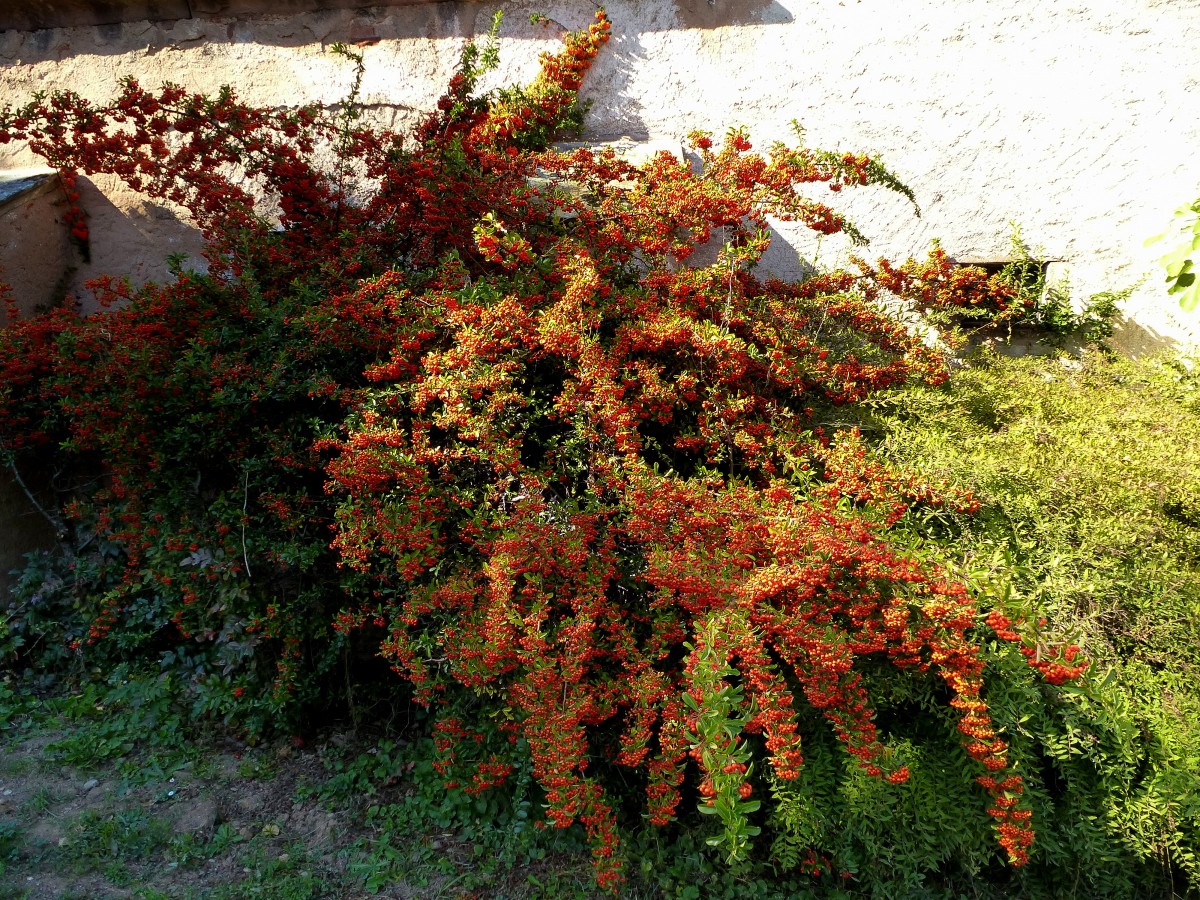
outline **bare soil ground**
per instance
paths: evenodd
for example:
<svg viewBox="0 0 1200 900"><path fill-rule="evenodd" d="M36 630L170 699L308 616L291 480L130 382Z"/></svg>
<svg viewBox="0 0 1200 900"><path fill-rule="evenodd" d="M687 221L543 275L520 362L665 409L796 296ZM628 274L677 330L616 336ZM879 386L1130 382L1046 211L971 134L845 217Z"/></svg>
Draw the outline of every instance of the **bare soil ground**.
<svg viewBox="0 0 1200 900"><path fill-rule="evenodd" d="M481 851L457 834L437 832L396 835L366 821L362 802L329 799L330 769L317 750L287 741L259 749L232 742L168 759L137 749L90 763L80 755L87 749L87 729L41 725L0 731L0 900L105 900L109 898L192 900L262 897L271 900L307 900L311 898L425 898L587 896L587 861L571 859L505 867L486 866ZM395 776L369 802L378 804L401 800L413 787ZM334 744L350 745L341 758L358 753L350 737L334 736Z"/></svg>

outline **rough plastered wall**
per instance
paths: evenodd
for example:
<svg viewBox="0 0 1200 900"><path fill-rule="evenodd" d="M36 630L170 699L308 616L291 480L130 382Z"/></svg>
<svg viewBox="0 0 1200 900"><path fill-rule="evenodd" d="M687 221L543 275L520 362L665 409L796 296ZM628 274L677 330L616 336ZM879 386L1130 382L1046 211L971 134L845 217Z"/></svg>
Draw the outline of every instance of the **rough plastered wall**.
<svg viewBox="0 0 1200 900"><path fill-rule="evenodd" d="M1019 223L1028 243L1069 277L1075 297L1141 284L1126 310L1142 326L1125 329L1124 344L1132 350L1156 346L1163 335L1194 344L1200 336L1200 317L1183 315L1162 291L1155 250L1143 247L1145 238L1164 229L1174 208L1200 195L1200 0L996 0L948 3L943 0L616 0L607 4L615 32L585 85L593 104L587 126L591 140L621 138L674 147L695 127L721 133L730 125L746 125L759 143L789 137L791 120L801 121L812 145L878 153L916 192L922 217L903 199L878 191L844 195L844 207L873 240L867 255L921 255L935 237L956 257L997 258L1008 252L1011 220ZM340 100L351 82L348 66L327 50L334 41L356 42L367 55L365 98L374 116L391 125L433 105L466 38L484 32L497 6L491 3L445 3L418 6L183 20L0 33L0 98L15 103L35 91L69 86L98 101L109 95L117 78L130 73L149 86L168 80L205 92L231 82L248 102L275 106ZM92 220L93 264L79 270L77 281L102 270L129 273L135 280L164 277L166 252L196 250L196 237L170 209L134 197L99 175L83 192ZM576 29L591 20L595 6L578 0L521 0L506 5L499 83L530 77L540 51L554 47L558 25ZM832 238L820 246L785 230L765 265L785 276L816 256L825 264L844 258L847 247ZM10 145L0 149L0 167L33 164ZM529 12L545 13L555 24L548 29L529 24Z"/></svg>
<svg viewBox="0 0 1200 900"><path fill-rule="evenodd" d="M19 315L26 316L53 302L71 276L77 257L62 217L67 201L55 174L45 167L32 169L0 171L0 278L10 287ZM8 319L8 310L0 310L0 328Z"/></svg>

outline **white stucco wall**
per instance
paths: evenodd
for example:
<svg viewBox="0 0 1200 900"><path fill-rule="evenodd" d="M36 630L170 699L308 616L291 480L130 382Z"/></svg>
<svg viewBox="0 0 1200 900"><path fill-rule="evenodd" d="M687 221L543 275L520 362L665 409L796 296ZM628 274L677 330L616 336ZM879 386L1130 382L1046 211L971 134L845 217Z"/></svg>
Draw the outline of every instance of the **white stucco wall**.
<svg viewBox="0 0 1200 900"><path fill-rule="evenodd" d="M1174 208L1200 195L1200 0L751 0L618 0L607 5L615 31L584 87L594 103L587 124L591 138L678 141L694 127L721 133L730 125L746 125L759 145L789 136L791 119L802 122L813 145L879 154L916 192L923 213L918 220L905 200L876 191L842 194L839 203L873 240L866 256L922 254L935 237L955 256L992 257L1006 253L1012 220L1045 258L1063 261L1076 296L1142 283L1127 310L1145 330L1127 330L1124 343L1133 349L1155 345L1160 335L1195 344L1200 338L1200 315L1183 315L1162 289L1156 249L1143 247L1145 238L1164 229ZM130 73L149 86L169 80L203 91L231 82L249 102L270 105L339 101L351 79L347 64L324 50L333 41L359 42L368 62L364 99L387 124L404 121L434 103L466 38L485 30L496 7L489 3L448 3L415 7L88 27L0 33L0 97L15 103L37 90L69 86L99 101L110 94L117 78ZM123 271L137 278L162 277L164 254L196 244L170 211L133 198L99 177L84 197L93 216L93 271ZM499 83L528 78L536 71L538 52L555 47L557 30L529 24L529 12L541 12L567 28L590 22L595 7L578 0L521 0L507 4ZM766 264L784 275L815 250L801 235L795 251L780 243ZM0 149L0 167L32 163L10 144ZM819 249L825 263L845 255L845 246L832 239Z"/></svg>

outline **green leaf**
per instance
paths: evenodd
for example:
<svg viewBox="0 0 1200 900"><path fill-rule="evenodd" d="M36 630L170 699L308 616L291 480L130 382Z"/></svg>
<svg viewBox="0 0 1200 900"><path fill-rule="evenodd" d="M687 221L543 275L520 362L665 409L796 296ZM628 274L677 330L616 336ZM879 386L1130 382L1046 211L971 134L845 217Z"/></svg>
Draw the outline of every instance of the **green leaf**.
<svg viewBox="0 0 1200 900"><path fill-rule="evenodd" d="M1171 277L1175 277L1177 268L1184 269L1191 263L1192 249L1189 245L1183 245L1164 255L1161 259L1162 265L1166 268Z"/></svg>
<svg viewBox="0 0 1200 900"><path fill-rule="evenodd" d="M1187 268L1175 278L1175 283L1168 291L1172 294L1183 291L1192 286L1196 280L1196 274L1190 270L1191 262L1189 259Z"/></svg>
<svg viewBox="0 0 1200 900"><path fill-rule="evenodd" d="M1181 308L1186 312L1193 312L1200 304L1200 283L1193 283L1189 288L1180 295L1179 303Z"/></svg>

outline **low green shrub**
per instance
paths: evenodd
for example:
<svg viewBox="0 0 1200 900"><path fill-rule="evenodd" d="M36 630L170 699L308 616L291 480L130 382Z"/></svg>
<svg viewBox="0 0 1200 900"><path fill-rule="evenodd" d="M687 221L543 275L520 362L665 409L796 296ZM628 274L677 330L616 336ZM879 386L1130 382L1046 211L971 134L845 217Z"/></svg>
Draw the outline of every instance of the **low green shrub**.
<svg viewBox="0 0 1200 900"><path fill-rule="evenodd" d="M1200 833L1200 519L1196 518L1200 464L1200 380L1190 366L1170 357L1123 360L1102 356L1008 359L982 353L955 369L947 385L879 403L862 423L891 461L971 490L983 505L972 517L926 511L903 521L915 550L954 566L984 604L1024 622L1028 642L1074 640L1092 661L1091 675L1076 686L1038 687L1011 676L995 679L987 699L1023 764L1044 772L1036 801L1058 812L1043 816L1040 863L1084 897L1103 883L1125 885L1128 897L1197 882ZM1125 849L1104 865L1092 852L1105 844Z"/></svg>

